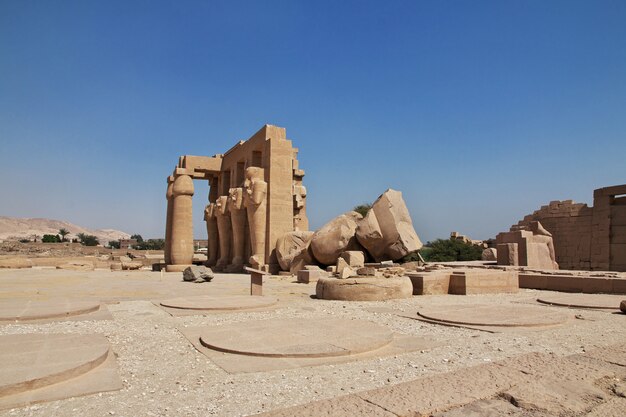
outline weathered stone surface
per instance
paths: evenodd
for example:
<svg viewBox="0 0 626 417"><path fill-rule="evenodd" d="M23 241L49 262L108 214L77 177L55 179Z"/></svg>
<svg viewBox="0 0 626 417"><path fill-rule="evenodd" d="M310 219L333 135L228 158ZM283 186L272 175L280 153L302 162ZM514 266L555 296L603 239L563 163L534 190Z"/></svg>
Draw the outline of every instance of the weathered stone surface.
<svg viewBox="0 0 626 417"><path fill-rule="evenodd" d="M88 261L73 261L57 266L56 269L74 270L83 271L89 271L94 270L94 265L92 262Z"/></svg>
<svg viewBox="0 0 626 417"><path fill-rule="evenodd" d="M313 256L320 263L326 265L334 265L342 252L353 249L358 249L359 245L355 237L355 232L357 228L357 222L363 218L359 213L352 211L336 217L313 234L310 244Z"/></svg>
<svg viewBox="0 0 626 417"><path fill-rule="evenodd" d="M363 251L346 251L339 256L344 259L351 268L357 269L363 267L365 262L365 257Z"/></svg>
<svg viewBox="0 0 626 417"><path fill-rule="evenodd" d="M528 225L516 226L512 227L510 232L499 233L496 238L498 251L503 253L497 255L498 264L509 265L516 265L525 266L542 269L559 269L556 259L552 235L537 221L531 221Z"/></svg>
<svg viewBox="0 0 626 417"><path fill-rule="evenodd" d="M276 242L276 255L281 269L285 271L289 271L294 258L306 249L307 245L314 233L311 231L294 231L292 232L288 232L282 235Z"/></svg>
<svg viewBox="0 0 626 417"><path fill-rule="evenodd" d="M297 282L302 283L316 282L322 277L327 277L328 273L324 271L317 267L317 269L304 269L297 272Z"/></svg>
<svg viewBox="0 0 626 417"><path fill-rule="evenodd" d="M342 272L338 272L338 278L342 279L346 279L357 275L356 273L350 266L346 265L341 271Z"/></svg>
<svg viewBox="0 0 626 417"><path fill-rule="evenodd" d="M359 242L377 262L385 260L398 260L410 253L418 250L423 246L413 227L412 221L401 192L389 189L378 198L364 219L359 222L356 232L356 236Z"/></svg>
<svg viewBox="0 0 626 417"><path fill-rule="evenodd" d="M355 278L340 279L332 278L319 278L316 288L316 294L317 298L323 299L353 301L381 301L390 299L409 298L412 296L413 288L411 281L408 277L378 278L369 277L359 277Z"/></svg>
<svg viewBox="0 0 626 417"><path fill-rule="evenodd" d="M110 267L111 270L113 271L117 271L122 270L122 263L120 262L111 262Z"/></svg>
<svg viewBox="0 0 626 417"><path fill-rule="evenodd" d="M624 301L621 301L620 306L620 310L624 313L626 313L626 300L622 300Z"/></svg>
<svg viewBox="0 0 626 417"><path fill-rule="evenodd" d="M31 268L33 264L31 260L27 258L8 258L4 259L0 259L0 268L14 269Z"/></svg>
<svg viewBox="0 0 626 417"><path fill-rule="evenodd" d="M349 265L346 260L340 257L341 258L338 258L336 266L336 272L340 277L342 274L344 269L348 267L349 267Z"/></svg>
<svg viewBox="0 0 626 417"><path fill-rule="evenodd" d="M487 248L482 251L481 259L484 261L497 261L497 249L495 248Z"/></svg>
<svg viewBox="0 0 626 417"><path fill-rule="evenodd" d="M139 270L143 265L143 263L138 261L132 261L128 262L121 262L121 269L124 270Z"/></svg>
<svg viewBox="0 0 626 417"><path fill-rule="evenodd" d="M357 274L363 276L372 276L376 275L377 269L373 267L371 267L367 266L369 267L362 267L357 269Z"/></svg>
<svg viewBox="0 0 626 417"><path fill-rule="evenodd" d="M190 282L198 282L198 283L211 281L214 277L213 273L211 269L205 266L195 266L195 265L186 268L183 272L183 280Z"/></svg>

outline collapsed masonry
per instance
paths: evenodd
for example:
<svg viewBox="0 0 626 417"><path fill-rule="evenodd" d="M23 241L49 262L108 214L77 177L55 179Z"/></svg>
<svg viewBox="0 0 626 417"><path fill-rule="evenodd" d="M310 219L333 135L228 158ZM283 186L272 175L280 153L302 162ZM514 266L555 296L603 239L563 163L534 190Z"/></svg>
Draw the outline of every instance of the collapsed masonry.
<svg viewBox="0 0 626 417"><path fill-rule="evenodd" d="M527 216L511 229L529 227L532 222L539 222L552 236L556 261L562 269L585 270L626 271L626 185L619 185L594 190L594 204L592 208L585 204L575 203L571 200L561 201L554 201ZM502 255L498 251L499 259Z"/></svg>

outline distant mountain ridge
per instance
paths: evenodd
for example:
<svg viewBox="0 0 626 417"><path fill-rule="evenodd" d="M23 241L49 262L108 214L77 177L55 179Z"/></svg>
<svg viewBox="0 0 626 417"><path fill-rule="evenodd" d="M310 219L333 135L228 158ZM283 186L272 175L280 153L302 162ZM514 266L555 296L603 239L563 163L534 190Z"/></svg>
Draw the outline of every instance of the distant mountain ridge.
<svg viewBox="0 0 626 417"><path fill-rule="evenodd" d="M101 244L106 245L109 241L129 238L130 234L122 231L111 229L90 229L70 223L66 221L42 218L21 218L4 216L0 216L0 240L7 240L28 238L32 240L36 235L40 241L44 234L58 234L59 229L64 228L71 233L65 238L71 239L76 238L77 234L82 233L96 236Z"/></svg>

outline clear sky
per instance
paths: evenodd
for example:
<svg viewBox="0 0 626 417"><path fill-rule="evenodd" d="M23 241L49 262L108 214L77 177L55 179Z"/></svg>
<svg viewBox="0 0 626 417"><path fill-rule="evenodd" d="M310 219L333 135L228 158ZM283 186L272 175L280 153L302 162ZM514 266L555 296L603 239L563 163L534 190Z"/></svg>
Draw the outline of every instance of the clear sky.
<svg viewBox="0 0 626 417"><path fill-rule="evenodd" d="M164 236L166 178L182 154L211 155L228 150L237 140L246 139L266 123L283 126L300 151L300 166L307 171L308 213L313 229L361 202L371 202L387 188L402 190L418 233L425 242L457 230L474 238L489 238L551 200L571 199L592 204L593 188L626 183L626 1L534 1L188 1L56 1L0 0L0 215L57 218L93 228L115 228L153 238ZM202 213L209 187L198 182L194 199L196 238L205 237Z"/></svg>

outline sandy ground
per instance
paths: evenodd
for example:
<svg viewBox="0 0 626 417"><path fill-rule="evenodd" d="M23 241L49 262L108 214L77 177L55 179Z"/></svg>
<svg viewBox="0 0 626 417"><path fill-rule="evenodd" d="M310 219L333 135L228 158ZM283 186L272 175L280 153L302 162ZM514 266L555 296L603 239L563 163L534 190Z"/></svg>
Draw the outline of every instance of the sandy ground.
<svg viewBox="0 0 626 417"><path fill-rule="evenodd" d="M232 416L247 415L394 384L532 352L552 353L560 356L583 352L592 348L626 342L626 327L623 315L599 311L544 306L548 312L556 309L570 313L573 319L559 327L529 331L521 329L496 333L431 324L403 317L398 314L413 315L422 307L480 303L501 305L536 304L535 299L546 291L522 290L516 294L461 296L424 296L384 302L348 302L317 300L310 297L315 291L314 284L296 284L292 277L271 277L264 284L265 295L277 296L281 300L276 308L264 311L217 313L201 316L173 317L154 304L154 300L187 295L247 294L250 279L244 275L219 275L210 283L197 284L181 282L181 274L163 274L145 271L121 272L99 271L88 272L30 269L26 270L0 270L0 299L51 299L62 296L78 299L98 299L106 301L115 320L53 322L41 324L0 324L0 334L39 333L102 333L109 340L116 355L124 388L120 391L73 398L9 410L0 411L0 416L204 416L209 415ZM336 317L365 319L386 327L400 334L428 337L440 343L438 347L416 352L339 364L257 373L228 374L195 349L177 329L192 326L217 326L230 323L275 318L300 318L304 321L313 318Z"/></svg>

